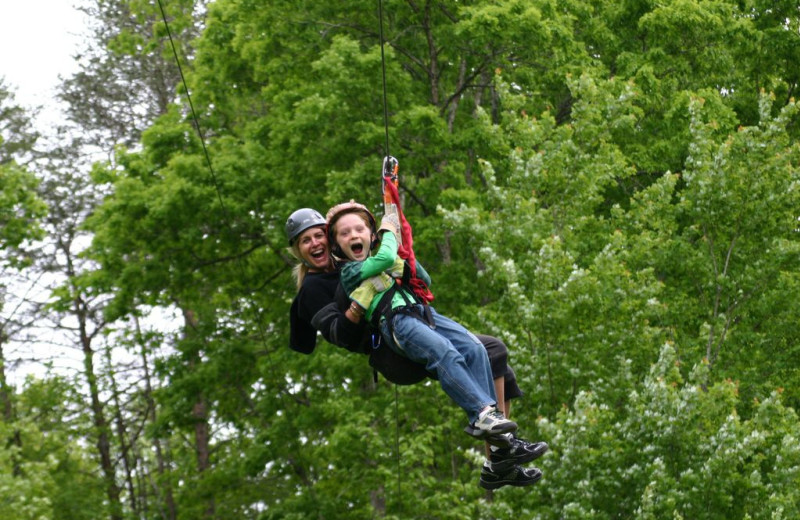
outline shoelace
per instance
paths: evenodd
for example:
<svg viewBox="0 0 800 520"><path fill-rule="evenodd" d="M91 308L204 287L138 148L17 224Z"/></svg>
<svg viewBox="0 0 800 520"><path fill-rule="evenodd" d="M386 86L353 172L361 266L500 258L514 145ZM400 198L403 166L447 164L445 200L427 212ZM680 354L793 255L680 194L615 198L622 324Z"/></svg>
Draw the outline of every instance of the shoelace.
<svg viewBox="0 0 800 520"><path fill-rule="evenodd" d="M497 420L506 421L505 417L499 410L495 409L488 412L487 416Z"/></svg>
<svg viewBox="0 0 800 520"><path fill-rule="evenodd" d="M510 449L512 452L520 450L526 450L534 447L535 443L531 442L512 436L510 442L511 444Z"/></svg>

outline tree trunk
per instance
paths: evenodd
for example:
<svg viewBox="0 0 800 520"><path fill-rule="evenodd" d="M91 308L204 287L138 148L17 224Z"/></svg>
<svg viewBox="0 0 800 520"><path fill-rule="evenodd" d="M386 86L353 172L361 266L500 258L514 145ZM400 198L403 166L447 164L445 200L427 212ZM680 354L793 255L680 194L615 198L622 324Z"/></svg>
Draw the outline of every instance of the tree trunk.
<svg viewBox="0 0 800 520"><path fill-rule="evenodd" d="M204 392L198 392L192 408L191 415L194 421L195 448L198 474L201 475L210 468L210 428L208 422L208 407ZM184 316L186 324L185 337L190 337L196 333L198 323L195 313L190 310L184 310ZM215 518L215 503L213 497L209 497L204 514L204 518ZM195 369L202 362L198 353L194 350L191 355L189 362L191 369Z"/></svg>
<svg viewBox="0 0 800 520"><path fill-rule="evenodd" d="M123 520L119 488L116 482L114 465L111 454L110 431L101 400L97 377L94 370L93 357L94 353L91 344L92 338L87 332L86 318L87 313L81 298L77 297L74 301L74 312L79 321L81 346L84 357L84 369L90 396L91 408L96 437L96 446L100 459L101 468L104 478L106 489L106 493L109 503L111 520Z"/></svg>
<svg viewBox="0 0 800 520"><path fill-rule="evenodd" d="M12 391L7 382L5 371L5 359L3 349L6 342L6 337L4 329L0 328L0 406L2 410L2 420L7 423L11 424L15 420L15 416L12 395ZM7 444L22 448L22 441L20 431L15 428L12 436L8 439ZM13 460L12 466L13 468L12 473L15 477L21 475L21 467L18 458L12 454Z"/></svg>
<svg viewBox="0 0 800 520"><path fill-rule="evenodd" d="M171 484L167 476L168 462L162 440L154 437L153 441L156 457L157 471L160 478L161 486L153 482L152 486L154 491L159 499L158 507L163 517L167 520L175 520L177 516L177 509ZM148 408L148 418L151 424L155 423L157 418L156 405L153 395L152 379L147 351L147 345L142 341L140 345L140 350L144 375L145 393L144 397ZM138 318L134 318L138 338L142 337L140 325Z"/></svg>
<svg viewBox="0 0 800 520"><path fill-rule="evenodd" d="M134 484L133 473L131 461L131 445L133 440L129 441L128 436L125 418L123 417L121 404L118 387L113 373L110 349L105 349L106 361L109 371L110 377L109 377L114 405L114 419L116 426L116 432L121 452L121 458L124 468L125 480L129 495L128 499L134 516L140 516L137 506L137 495L136 488Z"/></svg>

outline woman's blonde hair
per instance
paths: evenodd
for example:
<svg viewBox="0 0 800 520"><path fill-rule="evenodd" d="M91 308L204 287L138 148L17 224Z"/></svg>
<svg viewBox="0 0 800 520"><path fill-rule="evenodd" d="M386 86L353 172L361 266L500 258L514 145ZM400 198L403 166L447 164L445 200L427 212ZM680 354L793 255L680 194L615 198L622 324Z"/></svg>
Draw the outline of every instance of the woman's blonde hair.
<svg viewBox="0 0 800 520"><path fill-rule="evenodd" d="M301 288L303 282L305 277L309 272L309 268L303 261L297 244L295 241L287 250L290 254L298 260L298 263L293 268L293 277L295 278L297 291Z"/></svg>

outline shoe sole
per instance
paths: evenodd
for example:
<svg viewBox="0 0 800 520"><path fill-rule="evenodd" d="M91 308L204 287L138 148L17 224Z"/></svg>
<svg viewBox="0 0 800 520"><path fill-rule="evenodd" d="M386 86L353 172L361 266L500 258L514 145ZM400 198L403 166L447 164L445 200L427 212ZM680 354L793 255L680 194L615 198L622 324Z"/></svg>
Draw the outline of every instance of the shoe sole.
<svg viewBox="0 0 800 520"><path fill-rule="evenodd" d="M494 430L485 430L477 428L470 424L466 426L464 430L469 434L476 437L481 438L488 436L499 435L503 435L509 433L517 432L518 426L514 421L507 421L498 426L498 428Z"/></svg>
<svg viewBox="0 0 800 520"><path fill-rule="evenodd" d="M511 446L510 439L505 434L515 431L516 427L504 432L489 432L485 430L480 430L469 425L463 429L468 434L473 437L483 440L492 445L502 448L507 448Z"/></svg>
<svg viewBox="0 0 800 520"><path fill-rule="evenodd" d="M536 476L529 480L521 481L511 480L513 481L504 481L488 482L481 479L479 485L485 489L489 490L493 490L505 486L520 487L524 487L532 485L536 483L541 479L543 475L540 470L536 475Z"/></svg>

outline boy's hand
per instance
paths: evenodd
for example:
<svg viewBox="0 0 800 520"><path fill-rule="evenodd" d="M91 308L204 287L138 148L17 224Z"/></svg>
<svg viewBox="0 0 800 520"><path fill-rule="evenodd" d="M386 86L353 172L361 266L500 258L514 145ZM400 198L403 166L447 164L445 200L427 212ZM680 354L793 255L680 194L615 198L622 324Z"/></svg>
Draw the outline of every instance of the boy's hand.
<svg viewBox="0 0 800 520"><path fill-rule="evenodd" d="M378 234L380 234L384 231L390 231L397 235L399 234L400 226L400 222L398 216L395 214L387 214L382 218L380 226L378 230Z"/></svg>

